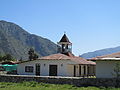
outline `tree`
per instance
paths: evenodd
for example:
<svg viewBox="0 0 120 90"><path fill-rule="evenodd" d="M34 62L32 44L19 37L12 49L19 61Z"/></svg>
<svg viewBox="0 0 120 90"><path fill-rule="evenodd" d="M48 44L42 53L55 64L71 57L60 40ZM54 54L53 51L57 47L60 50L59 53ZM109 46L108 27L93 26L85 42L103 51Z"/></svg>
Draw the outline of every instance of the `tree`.
<svg viewBox="0 0 120 90"><path fill-rule="evenodd" d="M33 60L35 60L39 57L38 56L35 52L34 55Z"/></svg>
<svg viewBox="0 0 120 90"><path fill-rule="evenodd" d="M31 48L30 49L28 52L29 56L29 60L32 60L34 56L34 50L35 49Z"/></svg>
<svg viewBox="0 0 120 90"><path fill-rule="evenodd" d="M119 83L120 75L120 63L116 63L112 74L113 74L113 75L116 79L116 87L119 87Z"/></svg>
<svg viewBox="0 0 120 90"><path fill-rule="evenodd" d="M28 51L29 56L29 60L36 60L38 57L39 56L35 53L33 48L29 48L31 49Z"/></svg>
<svg viewBox="0 0 120 90"><path fill-rule="evenodd" d="M113 71L115 73L112 73L114 77L119 78L120 78L120 63L116 63Z"/></svg>
<svg viewBox="0 0 120 90"><path fill-rule="evenodd" d="M3 57L4 56L0 55L0 61L2 61Z"/></svg>
<svg viewBox="0 0 120 90"><path fill-rule="evenodd" d="M16 60L9 54L5 54L7 55L2 56L2 61L11 61Z"/></svg>

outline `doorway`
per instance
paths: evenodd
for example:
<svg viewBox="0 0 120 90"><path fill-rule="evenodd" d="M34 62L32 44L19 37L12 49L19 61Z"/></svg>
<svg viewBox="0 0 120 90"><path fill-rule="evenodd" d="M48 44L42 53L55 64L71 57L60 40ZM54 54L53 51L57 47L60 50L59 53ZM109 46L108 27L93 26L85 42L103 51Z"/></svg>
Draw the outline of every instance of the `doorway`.
<svg viewBox="0 0 120 90"><path fill-rule="evenodd" d="M49 65L49 76L57 76L57 65Z"/></svg>
<svg viewBox="0 0 120 90"><path fill-rule="evenodd" d="M76 66L74 64L74 77L76 77Z"/></svg>
<svg viewBox="0 0 120 90"><path fill-rule="evenodd" d="M40 64L36 64L36 75L39 76L40 76Z"/></svg>

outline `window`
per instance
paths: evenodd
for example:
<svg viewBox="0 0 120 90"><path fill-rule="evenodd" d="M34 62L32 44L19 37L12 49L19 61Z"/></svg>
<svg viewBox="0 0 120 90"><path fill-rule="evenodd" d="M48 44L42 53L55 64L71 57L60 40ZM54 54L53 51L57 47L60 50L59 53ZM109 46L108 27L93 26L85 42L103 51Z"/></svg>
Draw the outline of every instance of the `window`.
<svg viewBox="0 0 120 90"><path fill-rule="evenodd" d="M29 72L32 73L33 71L33 66L25 66L25 72Z"/></svg>

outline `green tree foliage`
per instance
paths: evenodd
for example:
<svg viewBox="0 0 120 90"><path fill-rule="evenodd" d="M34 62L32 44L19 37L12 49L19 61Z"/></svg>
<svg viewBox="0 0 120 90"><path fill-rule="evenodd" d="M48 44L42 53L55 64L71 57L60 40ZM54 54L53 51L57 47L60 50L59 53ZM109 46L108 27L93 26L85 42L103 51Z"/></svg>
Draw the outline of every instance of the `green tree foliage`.
<svg viewBox="0 0 120 90"><path fill-rule="evenodd" d="M119 87L120 85L120 63L116 63L112 74L114 74L112 75L116 78L115 81L116 79L116 83L115 87Z"/></svg>
<svg viewBox="0 0 120 90"><path fill-rule="evenodd" d="M0 61L2 61L3 57L4 56L0 55Z"/></svg>
<svg viewBox="0 0 120 90"><path fill-rule="evenodd" d="M28 51L29 56L29 60L32 60L34 56L34 52L33 48L29 48L31 49Z"/></svg>
<svg viewBox="0 0 120 90"><path fill-rule="evenodd" d="M114 68L113 73L112 73L115 78L120 78L120 63L116 63Z"/></svg>
<svg viewBox="0 0 120 90"><path fill-rule="evenodd" d="M35 52L33 48L29 48L31 49L28 51L29 56L29 60L35 60L39 57L38 56Z"/></svg>
<svg viewBox="0 0 120 90"><path fill-rule="evenodd" d="M14 61L15 59L9 54L7 54L3 56L1 54L0 56L0 61Z"/></svg>
<svg viewBox="0 0 120 90"><path fill-rule="evenodd" d="M35 52L34 55L33 59L35 60L39 57L38 56Z"/></svg>

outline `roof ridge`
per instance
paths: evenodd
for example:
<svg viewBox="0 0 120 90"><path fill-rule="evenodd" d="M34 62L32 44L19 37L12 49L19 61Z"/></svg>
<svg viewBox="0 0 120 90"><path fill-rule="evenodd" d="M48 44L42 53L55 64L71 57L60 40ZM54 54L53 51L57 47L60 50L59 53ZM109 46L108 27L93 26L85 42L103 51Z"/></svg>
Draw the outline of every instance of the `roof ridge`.
<svg viewBox="0 0 120 90"><path fill-rule="evenodd" d="M66 34L65 33L59 42L67 42L71 43L68 38Z"/></svg>

